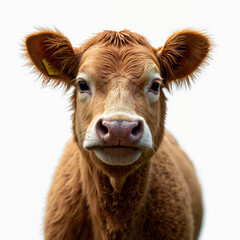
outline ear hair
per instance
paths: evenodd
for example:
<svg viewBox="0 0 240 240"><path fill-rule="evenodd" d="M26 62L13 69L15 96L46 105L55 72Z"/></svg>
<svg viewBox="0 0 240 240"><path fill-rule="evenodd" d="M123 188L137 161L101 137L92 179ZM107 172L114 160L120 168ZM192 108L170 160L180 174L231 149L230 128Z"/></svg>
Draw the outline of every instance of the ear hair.
<svg viewBox="0 0 240 240"><path fill-rule="evenodd" d="M27 65L33 68L34 72L39 74L39 76L43 81L43 85L51 85L55 87L59 85L64 85L67 91L72 85L72 80L75 76L78 65L79 59L79 55L77 51L73 48L69 40L58 30L53 31L49 29L38 28L38 32L27 36L23 45L24 56L28 59Z"/></svg>
<svg viewBox="0 0 240 240"><path fill-rule="evenodd" d="M164 46L157 49L155 49L157 58L158 58L160 65L162 74L165 81L165 85L168 89L172 87L172 83L174 83L178 86L186 85L190 87L191 83L194 79L197 74L208 61L209 57L209 53L211 49L212 45L209 36L203 33L196 31L186 29L186 30L181 31L174 34L168 39Z"/></svg>

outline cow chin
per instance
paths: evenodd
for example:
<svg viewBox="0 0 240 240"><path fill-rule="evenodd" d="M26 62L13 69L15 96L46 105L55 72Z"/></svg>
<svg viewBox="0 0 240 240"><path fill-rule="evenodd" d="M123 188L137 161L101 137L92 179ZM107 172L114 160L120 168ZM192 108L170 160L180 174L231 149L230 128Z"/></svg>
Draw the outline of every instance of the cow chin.
<svg viewBox="0 0 240 240"><path fill-rule="evenodd" d="M97 157L98 158L103 162L108 165L119 166L125 166L130 165L137 161L140 157L142 154L143 150L138 148L130 147L94 147L96 148L92 149Z"/></svg>

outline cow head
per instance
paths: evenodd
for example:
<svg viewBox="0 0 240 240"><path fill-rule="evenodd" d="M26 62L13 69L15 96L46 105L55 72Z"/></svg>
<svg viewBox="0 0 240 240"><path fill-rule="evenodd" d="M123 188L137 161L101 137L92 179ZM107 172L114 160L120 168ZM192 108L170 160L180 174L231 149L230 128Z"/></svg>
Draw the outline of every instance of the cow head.
<svg viewBox="0 0 240 240"><path fill-rule="evenodd" d="M159 147L164 133L164 122L166 111L166 99L162 88L169 88L173 82L178 85L189 84L191 79L207 59L210 47L210 42L208 36L197 31L185 30L173 34L167 41L163 47L153 48L142 35L125 30L119 32L111 31L105 31L96 35L85 43L79 48L73 48L67 38L60 31L41 30L28 36L25 43L27 56L31 64L42 76L45 84L57 85L62 84L68 89L73 86L74 88L72 100L73 108L73 128L74 136L83 155L97 167L111 175L117 174L120 168L123 173L129 172L149 160Z"/></svg>

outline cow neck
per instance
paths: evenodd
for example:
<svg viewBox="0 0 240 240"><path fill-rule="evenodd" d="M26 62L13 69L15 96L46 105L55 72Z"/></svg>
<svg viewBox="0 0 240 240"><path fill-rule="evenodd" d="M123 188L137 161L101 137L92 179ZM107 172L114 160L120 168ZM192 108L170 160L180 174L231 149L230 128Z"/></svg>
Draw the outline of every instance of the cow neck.
<svg viewBox="0 0 240 240"><path fill-rule="evenodd" d="M146 194L148 186L148 181L149 163L147 163L138 168L134 173L122 179L117 179L113 177L109 177L99 171L87 161L83 161L85 166L81 166L82 171L82 180L83 190L86 195L90 216L92 222L95 239L129 239L135 239L136 234L139 234L139 232L142 228L140 224L143 224L142 220L144 213L146 198Z"/></svg>

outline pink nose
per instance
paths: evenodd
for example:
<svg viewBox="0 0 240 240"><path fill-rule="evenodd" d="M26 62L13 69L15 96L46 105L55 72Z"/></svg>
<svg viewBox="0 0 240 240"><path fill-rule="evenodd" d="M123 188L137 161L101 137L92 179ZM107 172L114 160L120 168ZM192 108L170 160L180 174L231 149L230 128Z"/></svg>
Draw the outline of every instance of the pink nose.
<svg viewBox="0 0 240 240"><path fill-rule="evenodd" d="M105 144L109 146L119 146L117 145L126 146L134 146L140 139L142 135L143 131L143 125L142 121L134 121L118 120L108 121L100 119L97 123L96 126L96 131L99 137L104 143Z"/></svg>

